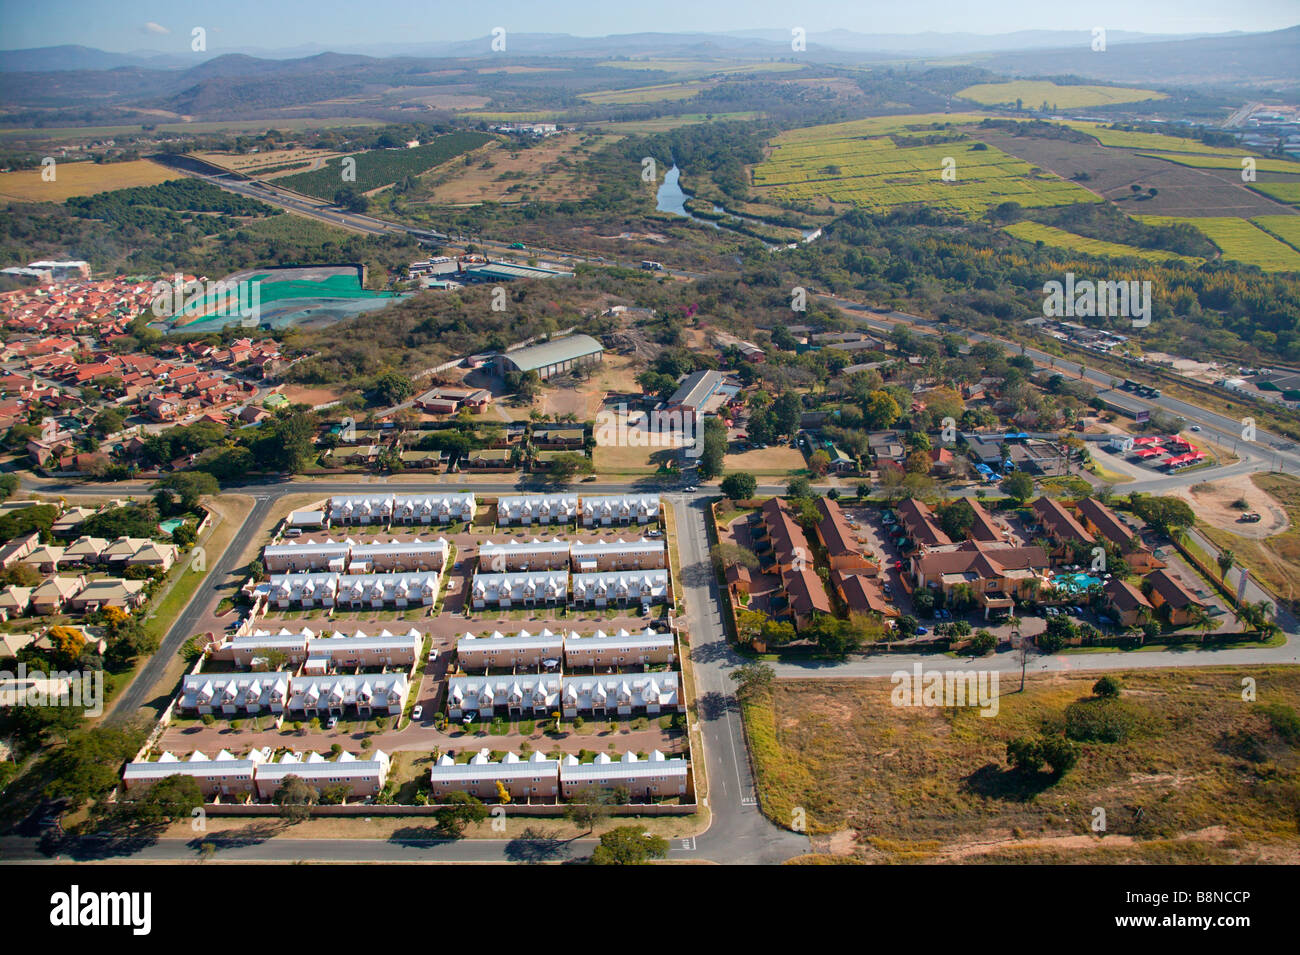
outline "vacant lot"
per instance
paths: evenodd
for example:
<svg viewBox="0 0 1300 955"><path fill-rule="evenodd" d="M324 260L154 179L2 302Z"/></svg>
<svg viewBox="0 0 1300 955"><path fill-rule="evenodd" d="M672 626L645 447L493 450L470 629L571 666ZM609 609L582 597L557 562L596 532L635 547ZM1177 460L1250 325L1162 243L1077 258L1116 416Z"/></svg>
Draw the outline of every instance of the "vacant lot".
<svg viewBox="0 0 1300 955"><path fill-rule="evenodd" d="M1031 108L1044 103L1050 104L1052 109L1070 109L1165 99L1166 95L1153 90L1133 88L1085 85L1060 85L1047 81L1011 81L974 85L961 90L957 96L984 105L1014 104L1018 101Z"/></svg>
<svg viewBox="0 0 1300 955"><path fill-rule="evenodd" d="M433 172L428 178L431 184L426 197L433 203L443 205L468 205L482 202L559 201L583 198L593 190L593 184L582 181L578 171L585 155L617 140L616 136L590 136L569 133L550 137L527 149L519 149L513 142L492 142L474 152L469 163L453 161Z"/></svg>
<svg viewBox="0 0 1300 955"><path fill-rule="evenodd" d="M1241 701L1241 673L1230 668L1122 673L1123 696L1113 703L1090 702L1097 674L1075 673L1030 679L1024 693L1015 692L1019 680L1002 679L999 715L984 719L975 709L898 707L890 704L890 680L832 681L778 681L773 690L745 706L763 811L786 827L802 808L810 833L854 832L853 854L866 861L987 861L990 855L1022 861L1091 862L1103 851L1125 861L1294 862L1300 860L1297 822L1300 739L1265 714L1265 705L1300 706L1300 669L1252 668L1258 687L1258 704ZM1018 737L1045 732L1060 736L1067 722L1076 736L1096 735L1097 717L1106 716L1120 742L1081 741L1078 764L1059 780L1045 770L1031 775L1008 769L1005 744ZM1093 831L1098 807L1105 812L1105 834Z"/></svg>
<svg viewBox="0 0 1300 955"><path fill-rule="evenodd" d="M1233 550L1239 564L1250 569L1253 576L1281 598L1295 601L1297 583L1300 579L1300 480L1284 474L1274 473L1250 474L1250 481L1266 498L1276 502L1285 512L1287 527L1264 539L1254 539L1214 526L1201 525L1200 529L1215 545ZM1253 506L1258 497L1247 496L1254 509L1263 512L1264 522L1271 523L1275 520L1274 507L1262 508Z"/></svg>
<svg viewBox="0 0 1300 955"><path fill-rule="evenodd" d="M64 162L56 164L54 182L43 181L41 169L4 173L0 173L0 199L23 201L60 202L74 196L83 196L136 186L148 186L183 177L178 173L146 160L116 163Z"/></svg>

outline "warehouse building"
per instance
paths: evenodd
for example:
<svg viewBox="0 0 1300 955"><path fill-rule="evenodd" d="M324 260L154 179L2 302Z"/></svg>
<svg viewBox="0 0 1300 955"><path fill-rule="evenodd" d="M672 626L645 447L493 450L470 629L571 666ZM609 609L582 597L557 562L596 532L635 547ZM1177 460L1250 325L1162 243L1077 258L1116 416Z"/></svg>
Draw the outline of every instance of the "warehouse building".
<svg viewBox="0 0 1300 955"><path fill-rule="evenodd" d="M542 380L582 367L601 363L604 349L597 340L585 334L577 334L533 345L499 354L494 359L497 371L501 376L511 372L521 372L536 371Z"/></svg>

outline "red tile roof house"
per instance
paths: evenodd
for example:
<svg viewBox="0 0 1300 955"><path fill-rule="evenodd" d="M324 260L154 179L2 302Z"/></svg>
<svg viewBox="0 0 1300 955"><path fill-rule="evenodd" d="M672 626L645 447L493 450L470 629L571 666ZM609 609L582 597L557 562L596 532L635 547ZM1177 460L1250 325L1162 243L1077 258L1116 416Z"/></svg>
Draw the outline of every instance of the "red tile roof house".
<svg viewBox="0 0 1300 955"><path fill-rule="evenodd" d="M1104 585L1103 590L1109 607L1120 625L1126 627L1136 626L1150 619L1154 614L1154 607L1142 592L1136 587L1118 578L1113 578Z"/></svg>
<svg viewBox="0 0 1300 955"><path fill-rule="evenodd" d="M866 549L858 540L849 526L842 510L836 502L827 498L817 498L816 506L821 516L817 526L817 534L826 550L831 570L856 571L874 576L879 573L879 564L871 558Z"/></svg>
<svg viewBox="0 0 1300 955"><path fill-rule="evenodd" d="M1032 509L1043 529L1044 534L1056 545L1051 552L1055 559L1068 561L1073 557L1074 551L1073 544L1095 544L1095 537L1083 527L1067 509L1056 500L1044 497L1040 497L1033 502Z"/></svg>
<svg viewBox="0 0 1300 955"><path fill-rule="evenodd" d="M1148 575L1144 580L1143 591L1157 611L1166 606L1170 625L1177 627L1189 626L1198 616L1197 609L1207 610L1210 606L1191 592L1181 579L1165 569L1160 569Z"/></svg>
<svg viewBox="0 0 1300 955"><path fill-rule="evenodd" d="M874 613L886 617L899 617L899 609L887 600L876 581L859 574L844 574L837 570L831 572L831 580L839 595L852 613Z"/></svg>
<svg viewBox="0 0 1300 955"><path fill-rule="evenodd" d="M832 604L821 579L813 567L811 557L799 569L785 571L782 575L783 586L788 602L789 611L796 630L802 630L809 626L818 613L827 614L832 613Z"/></svg>
<svg viewBox="0 0 1300 955"><path fill-rule="evenodd" d="M1154 556L1153 551L1142 542L1137 531L1131 528L1103 503L1089 497L1078 501L1077 508L1082 525L1091 532L1106 538L1118 548L1124 560L1134 572L1142 574L1165 567L1165 563Z"/></svg>
<svg viewBox="0 0 1300 955"><path fill-rule="evenodd" d="M921 550L951 545L952 541L944 531L938 526L930 509L921 501L914 499L906 499L895 505L894 511L914 546Z"/></svg>
<svg viewBox="0 0 1300 955"><path fill-rule="evenodd" d="M958 587L968 588L976 603L983 606L986 619L992 610L1014 611L1015 599L1034 599L1042 585L1043 573L1050 567L1050 559L1042 547L999 547L975 541L967 541L953 548L916 555L911 559L911 568L917 588L932 587L951 598Z"/></svg>

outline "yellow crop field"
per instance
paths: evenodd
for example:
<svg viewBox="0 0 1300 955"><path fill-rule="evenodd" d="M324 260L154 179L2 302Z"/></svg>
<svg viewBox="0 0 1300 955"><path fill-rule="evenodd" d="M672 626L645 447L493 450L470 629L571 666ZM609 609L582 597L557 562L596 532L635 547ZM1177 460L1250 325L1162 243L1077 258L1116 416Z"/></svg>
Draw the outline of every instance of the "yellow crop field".
<svg viewBox="0 0 1300 955"><path fill-rule="evenodd" d="M1296 205L1300 205L1300 182L1276 182L1254 183L1250 185L1254 190L1280 202Z"/></svg>
<svg viewBox="0 0 1300 955"><path fill-rule="evenodd" d="M694 96L709 85L702 81L684 81L684 82L655 85L618 90L608 90L581 94L582 99L595 104L633 104L686 99Z"/></svg>
<svg viewBox="0 0 1300 955"><path fill-rule="evenodd" d="M100 164L89 162L62 162L54 167L54 182L43 181L41 169L25 170L0 174L0 199L19 201L60 202L74 196L83 196L130 187L155 185L162 182L182 178L181 174L146 160L136 160L127 162Z"/></svg>
<svg viewBox="0 0 1300 955"><path fill-rule="evenodd" d="M1159 134L1109 129L1100 124L1081 121L1068 121L1062 124L1092 136L1103 146L1123 148L1131 148L1161 152L1194 153L1235 157L1239 160L1242 154L1242 150L1208 146L1194 139Z"/></svg>
<svg viewBox="0 0 1300 955"><path fill-rule="evenodd" d="M1257 265L1265 271L1300 271L1300 252L1264 231L1246 219L1226 217L1202 217L1192 218L1142 215L1136 217L1141 221L1159 224L1186 223L1194 226L1204 233L1223 253L1224 257L1245 263Z"/></svg>
<svg viewBox="0 0 1300 955"><path fill-rule="evenodd" d="M1204 260L1163 250L1147 249L1091 238L1032 221L1023 221L1003 227L1004 231L1020 239L1031 242L1040 241L1049 246L1093 255L1113 257L1136 257L1151 261L1181 261L1195 265L1203 264Z"/></svg>
<svg viewBox="0 0 1300 955"><path fill-rule="evenodd" d="M1256 171L1265 172L1300 174L1300 163L1277 159L1256 157L1246 151L1242 151L1233 156L1221 155L1213 155L1167 154L1155 152L1141 153L1142 157L1159 159L1193 168L1241 170L1243 158L1254 158Z"/></svg>
<svg viewBox="0 0 1300 955"><path fill-rule="evenodd" d="M933 132L919 128L931 123L969 123L982 117L972 114L937 114L921 116L883 117L790 131L773 140L769 157L753 170L754 186L782 199L812 201L826 199L880 211L908 203L922 203L954 213L979 216L990 207L1009 200L1033 207L1100 201L1099 197L1076 184L1036 170L1031 165L996 148L965 139L935 145L899 147L886 133Z"/></svg>
<svg viewBox="0 0 1300 955"><path fill-rule="evenodd" d="M1088 85L1061 85L1046 81L1010 81L974 85L961 90L957 95L962 98L985 105L1014 104L1018 99L1027 107L1036 107L1045 102L1053 108L1071 109L1164 99L1166 94L1147 89Z"/></svg>
<svg viewBox="0 0 1300 955"><path fill-rule="evenodd" d="M1300 215L1277 215L1275 216L1258 216L1249 221L1296 249L1300 250Z"/></svg>

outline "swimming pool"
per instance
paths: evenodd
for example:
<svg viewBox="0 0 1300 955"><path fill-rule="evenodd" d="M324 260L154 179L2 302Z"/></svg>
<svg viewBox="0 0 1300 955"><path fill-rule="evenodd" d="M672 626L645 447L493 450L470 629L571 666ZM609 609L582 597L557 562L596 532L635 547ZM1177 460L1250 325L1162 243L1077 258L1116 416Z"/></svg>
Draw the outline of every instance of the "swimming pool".
<svg viewBox="0 0 1300 955"><path fill-rule="evenodd" d="M1071 573L1067 574L1059 574L1052 578L1052 582L1056 588L1071 593L1080 593L1102 585L1102 580L1086 573Z"/></svg>
<svg viewBox="0 0 1300 955"><path fill-rule="evenodd" d="M173 518L160 522L159 527L170 536L179 527L184 524L184 519L178 518Z"/></svg>

